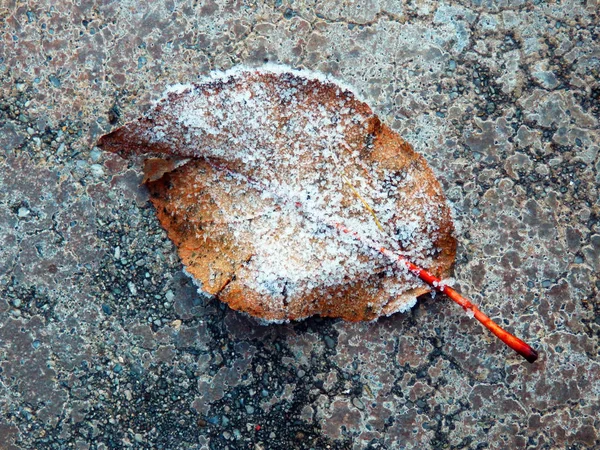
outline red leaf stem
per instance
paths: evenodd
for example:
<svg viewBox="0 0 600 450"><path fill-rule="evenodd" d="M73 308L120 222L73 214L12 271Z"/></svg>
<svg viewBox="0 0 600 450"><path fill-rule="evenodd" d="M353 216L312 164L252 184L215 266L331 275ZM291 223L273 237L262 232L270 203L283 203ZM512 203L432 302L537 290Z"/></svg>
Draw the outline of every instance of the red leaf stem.
<svg viewBox="0 0 600 450"><path fill-rule="evenodd" d="M359 235L341 224L336 224L336 228L341 231L352 236L378 251L396 263L407 268L413 274L425 282L437 291L446 295L466 310L472 311L476 319L508 346L514 350L529 362L532 363L536 361L538 357L537 351L520 339L502 328L486 315L475 305L452 288L444 284L442 280L436 277L426 270L417 266L400 255L385 248L378 245L374 242L363 238Z"/></svg>

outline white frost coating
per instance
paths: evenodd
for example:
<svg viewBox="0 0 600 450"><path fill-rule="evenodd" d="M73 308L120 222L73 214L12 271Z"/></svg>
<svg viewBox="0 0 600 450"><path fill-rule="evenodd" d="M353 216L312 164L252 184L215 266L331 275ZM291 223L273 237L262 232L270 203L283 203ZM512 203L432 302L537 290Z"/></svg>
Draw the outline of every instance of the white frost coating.
<svg viewBox="0 0 600 450"><path fill-rule="evenodd" d="M397 311L397 312L401 312L403 313L408 311L413 307L415 306L417 302L417 298L416 297L412 297L409 301L407 301L404 303L402 305Z"/></svg>
<svg viewBox="0 0 600 450"><path fill-rule="evenodd" d="M167 97L169 93L182 93L189 89L193 89L196 84L204 84L212 81L225 80L232 77L241 75L246 72L254 72L258 71L263 73L282 74L288 73L311 80L317 80L326 83L332 83L340 87L341 91L346 91L352 93L357 100L366 102L362 95L345 82L330 75L305 69L295 69L287 65L271 63L267 63L258 67L245 66L243 65L236 66L225 71L215 70L200 78L197 82L184 84L179 83L167 87L162 96L157 102Z"/></svg>
<svg viewBox="0 0 600 450"><path fill-rule="evenodd" d="M446 286L451 287L456 283L456 280L454 278L450 277L451 278L443 279L441 280L440 285L439 283L440 288L445 288Z"/></svg>
<svg viewBox="0 0 600 450"><path fill-rule="evenodd" d="M189 84L185 84L177 83L179 84L172 85L168 87L167 88L163 95L163 98L166 94L170 93L174 93L179 94L183 93L187 90L189 90L193 89L193 85Z"/></svg>
<svg viewBox="0 0 600 450"><path fill-rule="evenodd" d="M183 270L184 274L188 276L196 287L197 288L197 292L201 294L207 294L202 285L201 281L196 278L190 273L187 270L185 266L184 266Z"/></svg>
<svg viewBox="0 0 600 450"><path fill-rule="evenodd" d="M265 211L249 222L245 206L234 203L217 205L231 220L230 229L237 241L254 249L248 275L244 279L250 289L271 299L281 307L291 298L299 298L317 288L340 285L384 270L391 279L385 286L385 295L392 299L386 312L408 311L416 302L416 298L401 297L407 290L423 286L420 281L400 268L392 268L387 259L352 236L335 230L335 224L342 224L367 241L379 242L421 266L429 267L438 250L434 244L439 232L439 207L429 194L426 187L417 185L420 167L409 165L401 172L391 172L375 163L367 167L359 155L360 144L347 138L350 132L366 136L366 126L373 114L355 109L356 92L342 83L322 74L275 65L258 68L239 68L213 73L194 84L170 86L160 102L164 115L173 118L166 123L157 117L146 134L147 141L175 147L180 157L219 159L236 164L251 174L252 180L243 174L228 174L229 182L215 181L231 192L245 185L248 191L255 191ZM308 85L306 79L339 85L332 104L325 105L298 88ZM274 86L258 81L251 84L245 79L265 72L271 74L290 74L302 78ZM384 229L383 233L347 184L351 186L374 210ZM185 101L169 102L169 94L185 94ZM217 88L209 83L215 81L233 82ZM402 188L406 188L413 195L405 202ZM202 286L192 277L201 291Z"/></svg>
<svg viewBox="0 0 600 450"><path fill-rule="evenodd" d="M291 322L289 319L273 320L267 320L260 318L255 317L242 311L237 311L240 313L256 321L260 325L267 326L273 324L283 324ZM187 271L185 267L183 269L184 274L188 276L192 281L196 288L197 292L201 295L207 295L207 293L204 289L201 282L195 277ZM294 319L297 321L303 320L306 318L301 318L299 319Z"/></svg>

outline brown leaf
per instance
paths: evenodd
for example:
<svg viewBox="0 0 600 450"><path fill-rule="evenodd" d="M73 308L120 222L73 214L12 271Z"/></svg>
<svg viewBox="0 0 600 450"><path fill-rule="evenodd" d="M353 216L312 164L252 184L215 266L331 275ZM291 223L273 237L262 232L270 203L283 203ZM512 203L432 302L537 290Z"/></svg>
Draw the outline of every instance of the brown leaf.
<svg viewBox="0 0 600 450"><path fill-rule="evenodd" d="M203 290L218 297L233 308L270 321L298 319L316 314L353 320L371 320L379 316L409 309L417 297L430 288L359 240L335 229L340 223L363 238L386 246L441 277L447 277L454 259L456 246L450 212L440 187L424 159L413 151L411 146L378 119L369 106L344 87L304 72L244 70L229 73L200 84L172 88L147 115L101 138L99 147L124 155L146 155L160 158L146 160L145 177L159 220L177 247L186 269L199 282Z"/></svg>
<svg viewBox="0 0 600 450"><path fill-rule="evenodd" d="M142 184L158 180L164 176L165 174L174 170L176 166L175 161L170 159L154 158L149 158L144 161L144 176Z"/></svg>

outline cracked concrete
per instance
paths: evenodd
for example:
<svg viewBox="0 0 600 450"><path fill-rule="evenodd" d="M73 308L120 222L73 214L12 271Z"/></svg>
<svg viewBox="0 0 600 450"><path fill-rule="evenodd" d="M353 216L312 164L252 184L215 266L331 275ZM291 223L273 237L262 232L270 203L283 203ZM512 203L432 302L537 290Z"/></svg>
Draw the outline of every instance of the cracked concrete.
<svg viewBox="0 0 600 450"><path fill-rule="evenodd" d="M50 2L27 3L8 0L0 4L0 432L0 448L498 448L600 448L600 279L600 131L600 33L597 1L464 1L457 2L372 0L367 2L262 1ZM382 118L424 155L435 170L457 215L459 250L454 274L460 289L503 325L539 348L541 359L533 365L525 364L444 297L423 297L412 311L365 325L314 318L300 323L263 327L196 293L148 203L138 167L93 148L98 136L143 113L168 84L192 81L214 69L226 69L236 64L259 65L266 61L330 73L356 88Z"/></svg>

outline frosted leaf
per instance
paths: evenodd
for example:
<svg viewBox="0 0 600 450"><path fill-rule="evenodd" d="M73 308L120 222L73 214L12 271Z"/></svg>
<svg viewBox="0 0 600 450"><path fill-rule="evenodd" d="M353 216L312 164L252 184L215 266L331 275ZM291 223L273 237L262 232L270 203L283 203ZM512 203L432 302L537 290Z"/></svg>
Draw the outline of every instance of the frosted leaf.
<svg viewBox="0 0 600 450"><path fill-rule="evenodd" d="M146 115L101 138L98 146L125 156L144 155L146 172L145 179L160 222L176 245L186 269L204 290L237 309L271 321L299 319L315 314L354 320L369 320L412 308L417 296L429 291L421 282L351 235L338 232L335 224L342 224L364 239L377 242L443 278L448 276L455 253L450 212L440 187L423 158L412 150L411 146L378 119L369 106L346 87L319 75L276 67L257 69L239 69L210 77L198 84L172 86Z"/></svg>

